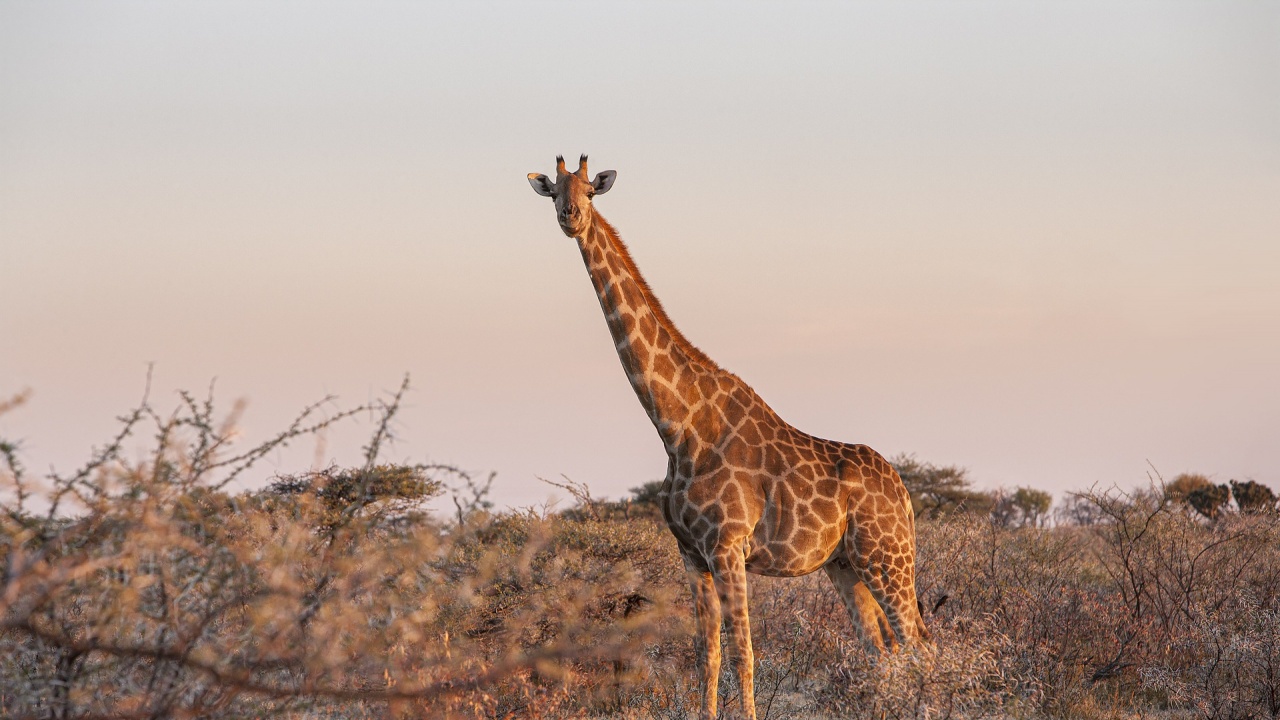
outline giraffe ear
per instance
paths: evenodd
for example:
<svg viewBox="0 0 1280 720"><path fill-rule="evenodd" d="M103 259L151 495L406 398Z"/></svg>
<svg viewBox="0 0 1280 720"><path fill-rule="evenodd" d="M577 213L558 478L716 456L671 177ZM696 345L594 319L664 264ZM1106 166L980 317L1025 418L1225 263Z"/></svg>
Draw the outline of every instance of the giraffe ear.
<svg viewBox="0 0 1280 720"><path fill-rule="evenodd" d="M533 173L529 173L527 177L530 184L538 194L547 197L554 197L554 182L550 181L548 177L542 174Z"/></svg>
<svg viewBox="0 0 1280 720"><path fill-rule="evenodd" d="M598 173L592 183L596 195L606 193L612 187L617 175L616 171L609 170Z"/></svg>

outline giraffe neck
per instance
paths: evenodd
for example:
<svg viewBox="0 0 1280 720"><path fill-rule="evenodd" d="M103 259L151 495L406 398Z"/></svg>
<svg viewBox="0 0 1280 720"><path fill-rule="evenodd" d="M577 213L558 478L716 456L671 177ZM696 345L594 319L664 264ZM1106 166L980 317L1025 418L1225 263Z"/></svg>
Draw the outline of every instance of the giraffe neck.
<svg viewBox="0 0 1280 720"><path fill-rule="evenodd" d="M597 214L588 230L577 240L625 372L640 401L670 452L679 444L690 426L694 412L704 399L698 382L729 375L686 339L671 321L641 275L625 245L610 224Z"/></svg>

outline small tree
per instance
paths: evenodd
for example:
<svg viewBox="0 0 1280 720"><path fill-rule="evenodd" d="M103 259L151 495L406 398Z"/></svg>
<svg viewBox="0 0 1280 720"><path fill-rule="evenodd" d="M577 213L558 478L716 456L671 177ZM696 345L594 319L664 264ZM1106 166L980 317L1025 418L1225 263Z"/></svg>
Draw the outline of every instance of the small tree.
<svg viewBox="0 0 1280 720"><path fill-rule="evenodd" d="M413 466L379 464L357 468L340 468L336 467L295 475L278 476L269 486L268 491L276 495L294 495L311 492L321 502L323 510L319 521L323 527L331 530L348 523L351 517L362 514L377 513L390 518L401 517L419 512L421 503L442 493L443 482L430 476L444 466L421 465Z"/></svg>
<svg viewBox="0 0 1280 720"><path fill-rule="evenodd" d="M645 483L638 487L630 488L632 502L638 505L651 505L657 508L664 480L654 480Z"/></svg>
<svg viewBox="0 0 1280 720"><path fill-rule="evenodd" d="M1028 487L1019 487L1012 493L1002 489L995 493L995 501L990 511L990 516L993 522L1002 527L1040 527L1047 518L1048 510L1052 502L1052 495L1047 492Z"/></svg>
<svg viewBox="0 0 1280 720"><path fill-rule="evenodd" d="M1012 500L1019 513L1022 525L1036 527L1042 526L1052 503L1052 495L1048 492L1029 487L1018 487L1013 494Z"/></svg>
<svg viewBox="0 0 1280 720"><path fill-rule="evenodd" d="M1165 496L1172 502L1183 504L1189 503L1189 497L1193 492L1203 489L1212 485L1208 477L1199 473L1183 473L1176 476L1171 482L1164 486Z"/></svg>
<svg viewBox="0 0 1280 720"><path fill-rule="evenodd" d="M1106 516L1090 498L1088 493L1079 493L1073 492L1067 494L1054 511L1054 517L1058 523L1083 527L1093 526L1106 521Z"/></svg>
<svg viewBox="0 0 1280 720"><path fill-rule="evenodd" d="M902 454L889 461L898 472L911 497L913 508L918 516L934 518L947 514L966 512L984 515L991 512L997 501L995 494L972 489L966 469L956 466L937 466L919 461L912 455Z"/></svg>
<svg viewBox="0 0 1280 720"><path fill-rule="evenodd" d="M1230 488L1226 485L1216 485L1208 484L1189 493L1186 498L1188 503L1200 514L1211 520L1217 519L1222 509L1230 501Z"/></svg>
<svg viewBox="0 0 1280 720"><path fill-rule="evenodd" d="M1250 480L1240 483L1233 480L1229 481L1231 492L1239 509L1243 513L1255 514L1274 511L1276 507L1277 497L1270 488L1260 483Z"/></svg>

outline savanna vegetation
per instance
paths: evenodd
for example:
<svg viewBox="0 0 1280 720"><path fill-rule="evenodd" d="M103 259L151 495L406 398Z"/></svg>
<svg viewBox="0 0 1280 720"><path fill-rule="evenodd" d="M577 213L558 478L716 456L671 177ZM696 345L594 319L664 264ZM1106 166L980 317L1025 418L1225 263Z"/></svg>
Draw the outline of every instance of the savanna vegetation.
<svg viewBox="0 0 1280 720"><path fill-rule="evenodd" d="M21 447L0 438L0 561L0 717L17 718L687 717L695 712L691 604L676 549L656 510L656 485L645 485L623 501L598 500L582 485L565 482L577 504L565 510L496 511L487 499L488 480L442 465L390 465L380 461L400 402L399 393L383 402L321 416L322 404L308 408L283 432L247 447L233 443L236 411L220 416L212 399L182 395L175 411L161 414L148 400L121 419L121 431L72 473L35 478L23 465ZM1096 488L1059 500L1030 487L998 492L976 491L963 470L900 457L894 461L912 493L918 516L918 586L936 645L875 660L862 654L843 608L821 574L790 580L751 578L758 712L764 718L1131 717L1246 718L1280 716L1280 523L1272 491L1253 481L1216 485L1204 476L1186 475L1131 491ZM357 414L372 415L374 427L359 464L275 477L258 490L235 489L269 452ZM726 673L722 700L732 714L737 691ZM425 509L432 498L452 498L445 513ZM24 398L0 402L0 413L13 411ZM149 437L146 454L125 451Z"/></svg>

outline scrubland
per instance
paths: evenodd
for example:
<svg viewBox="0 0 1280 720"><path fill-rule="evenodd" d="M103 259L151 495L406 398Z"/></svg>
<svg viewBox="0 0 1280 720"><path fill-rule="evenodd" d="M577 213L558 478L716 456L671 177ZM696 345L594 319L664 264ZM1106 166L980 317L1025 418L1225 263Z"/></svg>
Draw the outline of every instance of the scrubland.
<svg viewBox="0 0 1280 720"><path fill-rule="evenodd" d="M596 501L583 485L568 485L579 502L565 510L495 511L487 498L487 481L447 466L382 464L400 398L323 417L311 407L280 434L245 448L232 443L235 413L221 417L211 400L184 396L176 411L162 415L145 402L122 420L121 431L74 473L36 479L23 467L21 447L0 438L0 558L0 716L11 718L504 717L676 718L696 715L691 603L674 542L658 517L650 485L623 501ZM1061 500L1054 514L1035 492L978 494L959 470L897 459L918 504L918 588L935 644L875 660L864 655L834 592L821 574L793 579L752 578L750 605L757 661L757 710L762 718L1132 717L1243 718L1280 716L1280 518L1258 485L1216 486L1192 475L1127 491L1095 488ZM259 490L235 490L267 453L354 413L373 413L374 427L360 464L273 478ZM726 713L738 710L730 672L722 683ZM426 502L451 496L452 512L432 514ZM123 451L139 438L151 438L144 455Z"/></svg>

